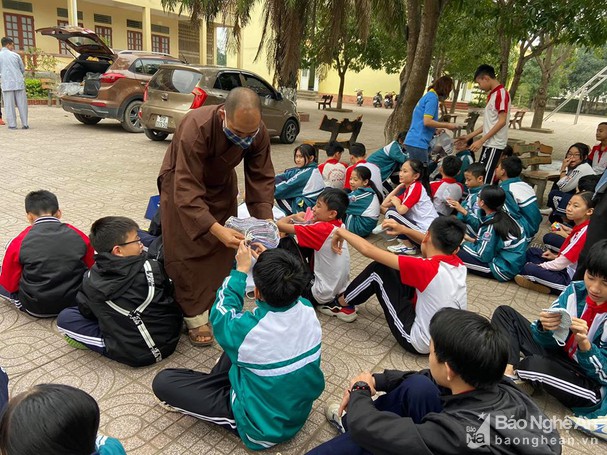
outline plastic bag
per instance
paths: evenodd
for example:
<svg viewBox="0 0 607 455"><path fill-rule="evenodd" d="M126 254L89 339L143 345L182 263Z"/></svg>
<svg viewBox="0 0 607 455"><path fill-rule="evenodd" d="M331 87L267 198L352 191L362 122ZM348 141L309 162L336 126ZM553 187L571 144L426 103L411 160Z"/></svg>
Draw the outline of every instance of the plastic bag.
<svg viewBox="0 0 607 455"><path fill-rule="evenodd" d="M230 217L225 223L225 227L233 229L244 234L246 244L259 243L269 249L273 249L277 247L279 243L279 230L275 223L265 220L261 220L253 217L243 218Z"/></svg>
<svg viewBox="0 0 607 455"><path fill-rule="evenodd" d="M75 95L81 93L82 87L79 82L68 82L66 83L62 83L58 85L57 92L58 96Z"/></svg>
<svg viewBox="0 0 607 455"><path fill-rule="evenodd" d="M447 133L443 131L441 134L434 136L429 145L431 150L437 147L441 147L446 155L451 155L453 152L453 141L451 137Z"/></svg>

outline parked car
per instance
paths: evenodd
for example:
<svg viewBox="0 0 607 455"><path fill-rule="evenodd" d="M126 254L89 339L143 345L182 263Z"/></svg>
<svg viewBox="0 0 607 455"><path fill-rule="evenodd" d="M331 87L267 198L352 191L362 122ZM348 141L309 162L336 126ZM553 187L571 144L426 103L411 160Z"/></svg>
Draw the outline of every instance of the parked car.
<svg viewBox="0 0 607 455"><path fill-rule="evenodd" d="M101 119L108 118L119 120L126 131L133 132L143 132L138 114L143 98L145 87L162 63L179 63L178 59L165 54L125 50L116 53L105 44L100 37L90 30L73 26L56 26L37 29L42 35L51 36L64 43L79 55L60 72L61 82L67 83L72 82L83 84L78 94L61 96L63 109L73 114L78 121L88 125L97 124Z"/></svg>
<svg viewBox="0 0 607 455"><path fill-rule="evenodd" d="M289 144L294 142L300 130L299 116L294 103L286 99L268 83L258 75L244 70L233 68L179 64L164 64L150 81L145 92L144 102L141 108L141 123L147 137L156 141L164 140L168 135L174 132L185 115L191 110L206 105L214 105L224 103L229 91L237 87L248 87L260 95L262 106L262 117L270 136L279 136L281 142Z"/></svg>

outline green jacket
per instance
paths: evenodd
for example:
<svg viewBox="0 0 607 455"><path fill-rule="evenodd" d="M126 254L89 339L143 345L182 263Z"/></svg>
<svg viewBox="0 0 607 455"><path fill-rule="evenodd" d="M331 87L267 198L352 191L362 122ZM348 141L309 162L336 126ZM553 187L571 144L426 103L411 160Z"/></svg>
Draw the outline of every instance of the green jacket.
<svg viewBox="0 0 607 455"><path fill-rule="evenodd" d="M313 402L324 391L324 377L320 367L321 341L322 336L320 324L311 303L300 297L297 301L285 307L275 308L260 300L256 301L257 307L252 311L243 311L246 280L246 274L233 270L218 290L215 302L210 312L210 318L216 339L231 360L232 366L229 373L232 409L239 434L246 446L255 450L266 449L291 438L302 428L311 410Z"/></svg>

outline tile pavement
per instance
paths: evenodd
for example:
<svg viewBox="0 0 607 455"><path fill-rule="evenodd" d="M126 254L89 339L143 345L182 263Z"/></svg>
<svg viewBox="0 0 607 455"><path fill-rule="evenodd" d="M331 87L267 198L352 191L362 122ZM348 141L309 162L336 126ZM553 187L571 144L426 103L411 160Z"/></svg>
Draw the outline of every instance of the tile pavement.
<svg viewBox="0 0 607 455"><path fill-rule="evenodd" d="M155 194L155 179L168 142L151 142L142 134L125 133L116 121L103 121L95 126L82 125L60 108L30 107L31 129L12 131L0 126L0 159L5 175L0 182L0 244L4 245L26 226L22 200L29 191L42 188L49 189L58 195L64 219L86 231L94 220L105 215L127 215L147 227L143 216L149 195ZM130 454L238 454L249 453L234 435L193 418L167 412L158 406L150 390L151 379L161 368L184 367L209 371L221 351L217 346L195 350L182 338L175 354L157 366L135 369L118 364L91 352L71 349L60 337L53 320L35 320L2 303L0 307L0 363L9 372L11 393L16 394L40 382L60 382L84 388L98 400L101 410L101 431L122 441ZM427 367L427 358L412 356L399 347L392 338L377 301L373 299L361 307L357 322L348 324L320 315L323 331L322 367L326 378L326 389L317 402L304 428L294 439L269 451L273 454L301 454L335 435L322 414L325 403L339 398L348 379L362 370L393 368L407 370ZM551 302L551 298L522 289L511 283L505 284L469 276L469 308L489 317L497 304L510 304L530 318ZM578 126L573 126L573 115L558 114L544 125L555 130L553 135L511 130L511 136L527 140L540 140L555 147L555 159L562 159L568 145L577 141L592 143L598 118L581 116ZM383 127L389 111L362 107L349 114L328 113L338 118L363 114L364 125L359 138L372 151L384 145ZM567 439L564 454L607 453L607 444L585 445L579 432L562 432ZM300 138L323 137L316 129L322 114L312 102L300 101L300 109L311 114L311 122L303 124ZM292 166L292 147L274 142L272 148L277 171ZM565 416L567 410L544 394L536 393L534 397L548 415ZM369 261L354 252L351 266L353 275L359 272Z"/></svg>

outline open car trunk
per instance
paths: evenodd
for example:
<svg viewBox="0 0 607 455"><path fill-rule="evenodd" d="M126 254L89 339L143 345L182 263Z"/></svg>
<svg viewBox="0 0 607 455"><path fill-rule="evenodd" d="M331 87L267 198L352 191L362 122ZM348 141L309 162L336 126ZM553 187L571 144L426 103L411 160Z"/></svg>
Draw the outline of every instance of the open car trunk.
<svg viewBox="0 0 607 455"><path fill-rule="evenodd" d="M84 54L82 54L71 64L63 70L61 72L61 82L84 82L87 73L103 74L113 62L109 59L104 59L103 57L91 56Z"/></svg>

